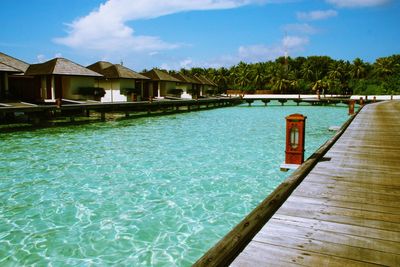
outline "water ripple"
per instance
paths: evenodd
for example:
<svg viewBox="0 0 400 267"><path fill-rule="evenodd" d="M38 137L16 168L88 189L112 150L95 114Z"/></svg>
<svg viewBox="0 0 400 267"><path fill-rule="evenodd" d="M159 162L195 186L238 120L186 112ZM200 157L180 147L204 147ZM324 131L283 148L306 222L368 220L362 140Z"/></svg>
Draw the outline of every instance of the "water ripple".
<svg viewBox="0 0 400 267"><path fill-rule="evenodd" d="M249 108L245 106L169 116L145 118L80 126L52 128L23 133L9 133L0 135L0 266L28 265L75 266L110 265L133 266L137 265L172 266L189 266L225 234L272 191L287 175L279 171L279 165L284 159L284 117L292 113L303 113L308 116L306 155L310 154L333 134L327 130L330 125L341 125L347 117L345 108L297 106L270 106L265 108L260 105Z"/></svg>

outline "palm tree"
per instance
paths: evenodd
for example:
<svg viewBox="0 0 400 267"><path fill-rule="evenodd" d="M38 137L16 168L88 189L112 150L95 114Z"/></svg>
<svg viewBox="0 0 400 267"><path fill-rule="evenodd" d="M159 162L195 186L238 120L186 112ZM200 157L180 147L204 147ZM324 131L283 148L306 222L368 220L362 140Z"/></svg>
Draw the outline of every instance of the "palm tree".
<svg viewBox="0 0 400 267"><path fill-rule="evenodd" d="M379 78L383 79L393 74L396 66L395 61L390 57L385 57L383 58L378 58L374 64L375 73L378 77Z"/></svg>
<svg viewBox="0 0 400 267"><path fill-rule="evenodd" d="M253 65L251 69L250 70L250 78L252 82L256 89L263 89L266 83L266 79L265 68L264 64L260 63L256 63L258 64Z"/></svg>
<svg viewBox="0 0 400 267"><path fill-rule="evenodd" d="M357 58L353 60L353 62L351 72L351 77L354 78L359 79L365 77L366 71L366 66L364 62L359 58Z"/></svg>
<svg viewBox="0 0 400 267"><path fill-rule="evenodd" d="M286 93L289 86L290 82L287 76L288 76L288 73L284 65L282 65L278 63L279 64L275 64L274 72L274 76L273 77L271 80L274 89L282 93Z"/></svg>
<svg viewBox="0 0 400 267"><path fill-rule="evenodd" d="M300 71L302 75L302 78L307 81L312 81L314 76L314 72L310 64L306 63L304 64L303 64Z"/></svg>

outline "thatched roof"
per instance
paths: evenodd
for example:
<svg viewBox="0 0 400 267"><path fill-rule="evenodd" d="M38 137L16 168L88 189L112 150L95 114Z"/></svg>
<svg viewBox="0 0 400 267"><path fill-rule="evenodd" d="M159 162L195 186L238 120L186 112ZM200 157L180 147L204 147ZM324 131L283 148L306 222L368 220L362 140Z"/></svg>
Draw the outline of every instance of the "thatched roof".
<svg viewBox="0 0 400 267"><path fill-rule="evenodd" d="M22 72L22 71L7 65L2 63L0 63L0 72L16 73L18 73Z"/></svg>
<svg viewBox="0 0 400 267"><path fill-rule="evenodd" d="M178 82L182 82L178 79L177 79L165 72L157 69L153 69L149 71L141 74L155 81L165 81Z"/></svg>
<svg viewBox="0 0 400 267"><path fill-rule="evenodd" d="M208 81L209 85L214 86L218 86L218 85L206 76L203 76L204 79Z"/></svg>
<svg viewBox="0 0 400 267"><path fill-rule="evenodd" d="M147 80L151 79L134 71L119 64L116 64L104 69L104 74L102 74L108 78L114 78L133 79Z"/></svg>
<svg viewBox="0 0 400 267"><path fill-rule="evenodd" d="M115 65L109 62L103 61L99 61L87 67L87 68L92 70L103 75L104 75L105 78L112 79L129 79L146 80L151 79L119 64L115 64Z"/></svg>
<svg viewBox="0 0 400 267"><path fill-rule="evenodd" d="M202 75L196 75L195 78L201 82L201 83L205 85L216 86L216 84L209 80L209 79Z"/></svg>
<svg viewBox="0 0 400 267"><path fill-rule="evenodd" d="M198 84L199 82L191 77L187 75L185 75L181 73L174 73L176 74L171 74L173 77L179 80L181 80L182 83L194 84Z"/></svg>
<svg viewBox="0 0 400 267"><path fill-rule="evenodd" d="M95 72L82 66L67 59L63 58L56 58L46 62L38 64L34 64L30 65L25 74L34 76L35 75L58 75L77 76L102 77L102 75Z"/></svg>
<svg viewBox="0 0 400 267"><path fill-rule="evenodd" d="M112 63L105 61L99 61L95 63L86 67L87 68L100 74L105 75L101 72L103 72L103 70L113 65Z"/></svg>
<svg viewBox="0 0 400 267"><path fill-rule="evenodd" d="M21 72L25 72L29 66L29 64L25 62L0 52L0 63L4 64L8 66L21 71Z"/></svg>

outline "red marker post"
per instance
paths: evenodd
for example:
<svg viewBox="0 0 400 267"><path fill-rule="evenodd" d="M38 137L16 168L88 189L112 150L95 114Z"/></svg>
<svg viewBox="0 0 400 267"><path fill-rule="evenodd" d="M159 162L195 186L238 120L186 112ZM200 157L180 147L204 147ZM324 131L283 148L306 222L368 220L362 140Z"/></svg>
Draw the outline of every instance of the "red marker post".
<svg viewBox="0 0 400 267"><path fill-rule="evenodd" d="M304 161L305 141L305 124L307 117L300 114L292 114L286 117L286 140L285 159L285 163L281 165L281 170L286 171L290 169L295 169L299 167Z"/></svg>

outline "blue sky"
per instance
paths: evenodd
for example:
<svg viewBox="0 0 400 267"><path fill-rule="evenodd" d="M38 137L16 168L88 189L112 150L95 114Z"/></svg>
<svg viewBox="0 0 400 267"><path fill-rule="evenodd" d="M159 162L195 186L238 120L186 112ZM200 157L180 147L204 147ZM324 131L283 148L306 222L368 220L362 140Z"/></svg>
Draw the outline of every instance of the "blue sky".
<svg viewBox="0 0 400 267"><path fill-rule="evenodd" d="M0 13L2 24L0 44L0 51L30 63L42 62L60 56L70 59L82 65L88 65L102 59L115 63L123 61L124 65L139 71L145 68L160 67L169 69L231 66L241 61L250 62L273 60L288 51L290 56L328 55L336 59L354 60L357 56L372 63L376 58L400 53L400 1L395 0L166 0L15 0L2 2Z"/></svg>

